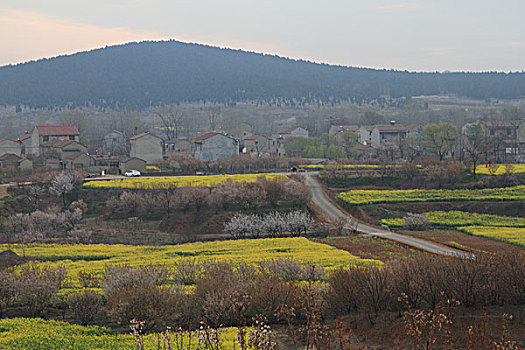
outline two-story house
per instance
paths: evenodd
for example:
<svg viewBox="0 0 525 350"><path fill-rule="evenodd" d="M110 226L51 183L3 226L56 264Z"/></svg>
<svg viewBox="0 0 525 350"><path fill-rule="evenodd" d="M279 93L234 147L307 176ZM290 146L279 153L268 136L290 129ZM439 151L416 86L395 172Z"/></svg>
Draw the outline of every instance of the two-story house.
<svg viewBox="0 0 525 350"><path fill-rule="evenodd" d="M145 160L149 164L158 162L158 161L163 159L164 141L159 137L152 135L148 133L141 133L130 138L130 158L137 158Z"/></svg>
<svg viewBox="0 0 525 350"><path fill-rule="evenodd" d="M195 139L195 158L202 161L210 160L211 161L215 161L222 158L226 159L239 154L239 141L231 136L229 135L213 131L214 132L209 132L200 136Z"/></svg>
<svg viewBox="0 0 525 350"><path fill-rule="evenodd" d="M33 154L39 156L42 152L42 145L52 140L67 140L79 142L80 135L76 127L72 126L36 126L33 130L30 137L31 141L31 147L29 151L26 147L26 154Z"/></svg>

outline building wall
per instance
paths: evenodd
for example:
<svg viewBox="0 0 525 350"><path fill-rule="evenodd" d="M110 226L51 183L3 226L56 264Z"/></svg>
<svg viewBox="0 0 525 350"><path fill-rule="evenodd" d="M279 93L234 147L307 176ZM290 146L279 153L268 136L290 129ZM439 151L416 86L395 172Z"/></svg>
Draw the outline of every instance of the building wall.
<svg viewBox="0 0 525 350"><path fill-rule="evenodd" d="M21 156L21 146L19 142L11 140L1 140L0 143L0 156L4 155L5 154L14 154L18 156Z"/></svg>
<svg viewBox="0 0 525 350"><path fill-rule="evenodd" d="M292 131L289 136L297 137L301 137L308 138L309 136L308 130L306 130L302 128L299 127Z"/></svg>
<svg viewBox="0 0 525 350"><path fill-rule="evenodd" d="M86 154L82 154L77 157L78 158L72 159L68 159L66 162L66 168L71 170L80 169L85 169L94 165L94 159L90 156Z"/></svg>
<svg viewBox="0 0 525 350"><path fill-rule="evenodd" d="M142 174L146 173L147 170L145 161L137 158L133 158L126 161L124 161L120 162L119 168L121 173L123 174L127 171L132 170L138 170Z"/></svg>
<svg viewBox="0 0 525 350"><path fill-rule="evenodd" d="M230 158L235 155L239 155L239 145L237 141L230 137L221 134L217 134L206 139L201 141L201 143L197 143L197 148L195 154L195 158L199 160L209 160L214 161L223 158Z"/></svg>
<svg viewBox="0 0 525 350"><path fill-rule="evenodd" d="M144 160L148 163L154 163L162 159L163 155L163 141L159 138L152 135L146 135L136 139L130 141L131 146L130 157L134 157L139 158Z"/></svg>
<svg viewBox="0 0 525 350"><path fill-rule="evenodd" d="M369 144L371 143L372 136L371 135L371 130L369 130L363 127L360 127L357 132L358 136L358 142L362 144L366 141L368 145Z"/></svg>
<svg viewBox="0 0 525 350"><path fill-rule="evenodd" d="M267 137L263 136L258 136L256 140L251 139L247 139L243 141L244 143L244 147L246 148L246 152L267 152L269 149L269 141Z"/></svg>
<svg viewBox="0 0 525 350"><path fill-rule="evenodd" d="M79 142L79 135L40 135L36 126L33 130L31 138L31 153L28 153L26 148L26 154L33 154L38 156L42 153L41 146L44 143L53 140L70 140L74 141Z"/></svg>

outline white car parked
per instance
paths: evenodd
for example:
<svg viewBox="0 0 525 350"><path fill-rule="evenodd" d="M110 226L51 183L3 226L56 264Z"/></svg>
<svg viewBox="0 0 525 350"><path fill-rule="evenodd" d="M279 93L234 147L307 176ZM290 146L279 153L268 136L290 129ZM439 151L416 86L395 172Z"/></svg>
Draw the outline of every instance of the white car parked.
<svg viewBox="0 0 525 350"><path fill-rule="evenodd" d="M136 177L141 176L141 173L137 170L128 170L130 171L126 171L124 175L127 177Z"/></svg>

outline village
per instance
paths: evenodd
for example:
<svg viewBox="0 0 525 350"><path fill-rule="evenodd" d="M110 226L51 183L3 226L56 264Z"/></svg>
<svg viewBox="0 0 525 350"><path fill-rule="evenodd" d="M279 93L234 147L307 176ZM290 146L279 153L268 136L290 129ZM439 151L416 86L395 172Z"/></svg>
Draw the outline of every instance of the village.
<svg viewBox="0 0 525 350"><path fill-rule="evenodd" d="M388 125L331 125L326 136L336 144L345 146L343 150L332 157L324 157L323 153L316 157L304 156L301 143L290 144L291 140L309 139L309 131L297 125L270 136L258 135L244 129L234 135L221 131L212 131L200 134L191 142L186 139L174 140L166 139L162 133L156 134L144 132L129 136L119 131L111 131L104 136L99 149L92 153L88 153L88 147L80 142L81 136L76 126L35 126L32 131L13 139L5 137L0 138L0 167L5 174L27 173L36 170L83 170L90 174L124 174L128 171L135 170L142 174L148 173L175 158L192 158L200 162L212 162L237 157L241 159L288 157L308 158L306 162L320 164L330 160L342 160L351 158L369 163L381 161L390 163L422 160L424 156L424 146L421 141L424 125L401 125L392 120ZM455 128L448 130L448 139L439 142L449 143L440 158L456 158L462 160L466 157L462 136L470 126L480 125L482 132L483 152L479 156L479 162L518 163L525 161L525 123L518 121L478 121L463 126L458 134ZM353 153L343 151L350 148ZM197 164L195 172L200 171Z"/></svg>

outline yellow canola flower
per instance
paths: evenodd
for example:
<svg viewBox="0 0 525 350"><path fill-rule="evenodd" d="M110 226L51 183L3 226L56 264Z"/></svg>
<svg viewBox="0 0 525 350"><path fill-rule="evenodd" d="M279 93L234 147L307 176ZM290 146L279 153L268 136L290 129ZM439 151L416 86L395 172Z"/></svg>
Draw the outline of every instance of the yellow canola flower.
<svg viewBox="0 0 525 350"><path fill-rule="evenodd" d="M466 226L457 228L461 231L471 235L483 237L516 245L523 247L525 247L525 228L521 227L501 227L479 226Z"/></svg>
<svg viewBox="0 0 525 350"><path fill-rule="evenodd" d="M266 173L264 174L245 174L223 175L192 176L152 177L141 177L105 180L90 181L83 183L84 188L98 189L113 188L142 189L151 189L171 187L200 187L198 186L213 187L225 183L228 181L237 182L255 182L261 179L265 179L269 181L278 181L286 179L287 175Z"/></svg>
<svg viewBox="0 0 525 350"><path fill-rule="evenodd" d="M381 261L370 259L362 259L347 252L325 244L313 242L303 237L297 238L274 238L199 242L177 245L155 246L112 245L100 244L87 245L79 244L70 245L50 244L15 244L9 246L15 253L44 260L48 259L53 261L40 262L41 265L56 267L63 266L72 280L73 286L79 287L78 272L87 271L101 276L106 265L126 265L132 267L139 267L145 265L164 265L169 266L179 259L184 258L194 258L204 261L211 259L224 262L254 264L261 261L273 259L288 258L304 263L314 264L329 269L351 265L382 265ZM7 245L0 245L0 249L7 249Z"/></svg>
<svg viewBox="0 0 525 350"><path fill-rule="evenodd" d="M454 201L501 201L520 200L525 199L525 185L502 188L475 189L469 190L459 189L455 190L437 189L425 190L421 189L407 190L353 190L341 193L336 197L350 204L357 205L363 205L379 203L414 202L434 202L441 201L445 202Z"/></svg>
<svg viewBox="0 0 525 350"><path fill-rule="evenodd" d="M0 349L21 350L31 349L36 350L117 350L134 350L134 338L128 334L118 334L106 328L97 326L81 326L59 321L23 318L0 319ZM231 350L235 348L234 343L237 333L237 328L230 327L222 329L221 338L225 350ZM153 333L144 337L145 349L157 349Z"/></svg>

